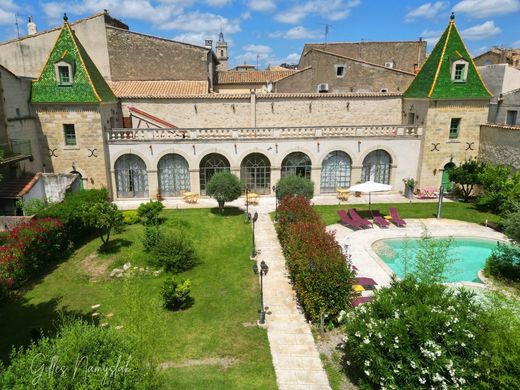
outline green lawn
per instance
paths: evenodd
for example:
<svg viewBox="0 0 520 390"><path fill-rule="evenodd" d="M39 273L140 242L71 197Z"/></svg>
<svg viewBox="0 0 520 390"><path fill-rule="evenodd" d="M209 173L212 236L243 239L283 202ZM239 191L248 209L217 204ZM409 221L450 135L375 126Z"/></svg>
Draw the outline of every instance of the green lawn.
<svg viewBox="0 0 520 390"><path fill-rule="evenodd" d="M481 224L485 223L486 219L490 222L498 222L499 216L490 213L482 212L476 209L472 203L452 202L443 202L442 218L453 219ZM405 218L435 218L437 213L437 202L432 202L424 203L398 203L392 204L388 203L371 205L371 210L379 210L381 214L388 215L388 209L391 207L396 207L401 217ZM343 204L341 205L318 205L314 207L327 225L333 224L339 221L337 210L355 208L359 211L368 211L368 204L360 205L355 205Z"/></svg>
<svg viewBox="0 0 520 390"><path fill-rule="evenodd" d="M259 287L249 259L251 233L248 225L244 225L243 214L229 208L225 217L210 209L168 210L163 212L165 228L182 228L193 238L202 263L181 275L191 280L194 303L189 309L179 312L167 312L160 307L156 318L149 318L147 307L158 307L160 288L166 275L137 277L128 282L107 278L110 269L127 262L145 268L147 255L142 248L143 227L139 225L128 226L122 234L113 236L115 247L110 254L98 254L100 239L92 240L77 250L72 257L30 287L20 299L7 302L0 309L0 357L6 361L10 346L27 344L38 328L51 332L59 321L60 311L91 317L93 304L101 304L99 311L103 314L115 314L109 319L102 317L100 322L106 321L113 325L124 325L123 330L142 327L157 351L157 361L170 366L163 371L168 389L276 389L276 384L266 331L253 326L257 318ZM128 299L128 289L134 294ZM135 308L133 317L127 314Z"/></svg>

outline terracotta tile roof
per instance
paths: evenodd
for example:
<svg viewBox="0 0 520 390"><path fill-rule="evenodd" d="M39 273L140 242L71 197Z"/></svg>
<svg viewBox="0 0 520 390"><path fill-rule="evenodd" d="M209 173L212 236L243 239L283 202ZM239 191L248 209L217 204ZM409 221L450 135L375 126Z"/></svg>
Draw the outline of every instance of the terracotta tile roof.
<svg viewBox="0 0 520 390"><path fill-rule="evenodd" d="M16 199L21 197L25 194L31 189L41 176L41 173L37 173L36 175L31 174L27 175L23 175L18 178L4 178L0 187L0 198L7 199Z"/></svg>
<svg viewBox="0 0 520 390"><path fill-rule="evenodd" d="M115 95L119 98L169 98L192 95L200 95L208 93L209 87L207 81L129 81L107 82Z"/></svg>
<svg viewBox="0 0 520 390"><path fill-rule="evenodd" d="M219 71L217 76L218 84L234 84L261 83L265 83L269 81L273 82L290 75L298 71L294 70L287 69L285 70L263 71Z"/></svg>

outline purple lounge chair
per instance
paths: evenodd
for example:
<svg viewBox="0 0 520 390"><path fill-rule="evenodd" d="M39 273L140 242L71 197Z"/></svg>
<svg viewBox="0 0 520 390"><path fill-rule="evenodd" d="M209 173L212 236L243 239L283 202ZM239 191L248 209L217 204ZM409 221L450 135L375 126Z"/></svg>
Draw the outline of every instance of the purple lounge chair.
<svg viewBox="0 0 520 390"><path fill-rule="evenodd" d="M402 227L406 226L406 221L401 218L398 213L397 208L389 208L389 212L391 217L392 217L392 222L398 226Z"/></svg>
<svg viewBox="0 0 520 390"><path fill-rule="evenodd" d="M355 229L360 229L362 226L356 221L355 221L349 217L347 213L343 210L338 210L337 213L339 215L341 223L351 227Z"/></svg>
<svg viewBox="0 0 520 390"><path fill-rule="evenodd" d="M365 289L366 290L374 290L376 285L377 285L376 281L374 279L366 277L357 277L356 280L356 284L363 286Z"/></svg>
<svg viewBox="0 0 520 390"><path fill-rule="evenodd" d="M377 211L372 211L373 222L379 226L381 228L385 228L389 226L390 224L391 223L387 220L376 210Z"/></svg>
<svg viewBox="0 0 520 390"><path fill-rule="evenodd" d="M368 296L359 296L361 297L357 297L352 300L352 307L355 307L361 305L361 304L370 302L373 298L374 297Z"/></svg>
<svg viewBox="0 0 520 390"><path fill-rule="evenodd" d="M349 209L348 212L353 220L362 226L371 227L373 227L373 223L363 218L359 215L355 209Z"/></svg>

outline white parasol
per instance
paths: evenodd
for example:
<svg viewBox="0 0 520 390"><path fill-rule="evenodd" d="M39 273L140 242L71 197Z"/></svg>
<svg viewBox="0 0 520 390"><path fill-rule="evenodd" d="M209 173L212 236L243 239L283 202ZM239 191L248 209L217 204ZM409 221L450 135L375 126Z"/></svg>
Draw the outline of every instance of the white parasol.
<svg viewBox="0 0 520 390"><path fill-rule="evenodd" d="M363 192L369 194L369 211L371 208L371 192L377 192L390 191L393 187L390 185L384 184L371 181L366 182L362 183L351 186L348 190L351 192Z"/></svg>

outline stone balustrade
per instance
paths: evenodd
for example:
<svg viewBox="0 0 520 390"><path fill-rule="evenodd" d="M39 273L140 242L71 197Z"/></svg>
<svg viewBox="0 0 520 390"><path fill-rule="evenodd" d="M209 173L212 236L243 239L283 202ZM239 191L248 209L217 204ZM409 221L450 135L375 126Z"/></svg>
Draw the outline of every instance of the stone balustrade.
<svg viewBox="0 0 520 390"><path fill-rule="evenodd" d="M295 127L249 128L221 128L181 129L177 128L169 129L127 129L115 128L107 131L107 138L109 142L148 141L164 141L168 140L177 141L185 139L217 140L226 139L278 139L311 138L356 137L408 137L419 138L422 134L422 128L410 125L369 125L365 126L329 126Z"/></svg>

